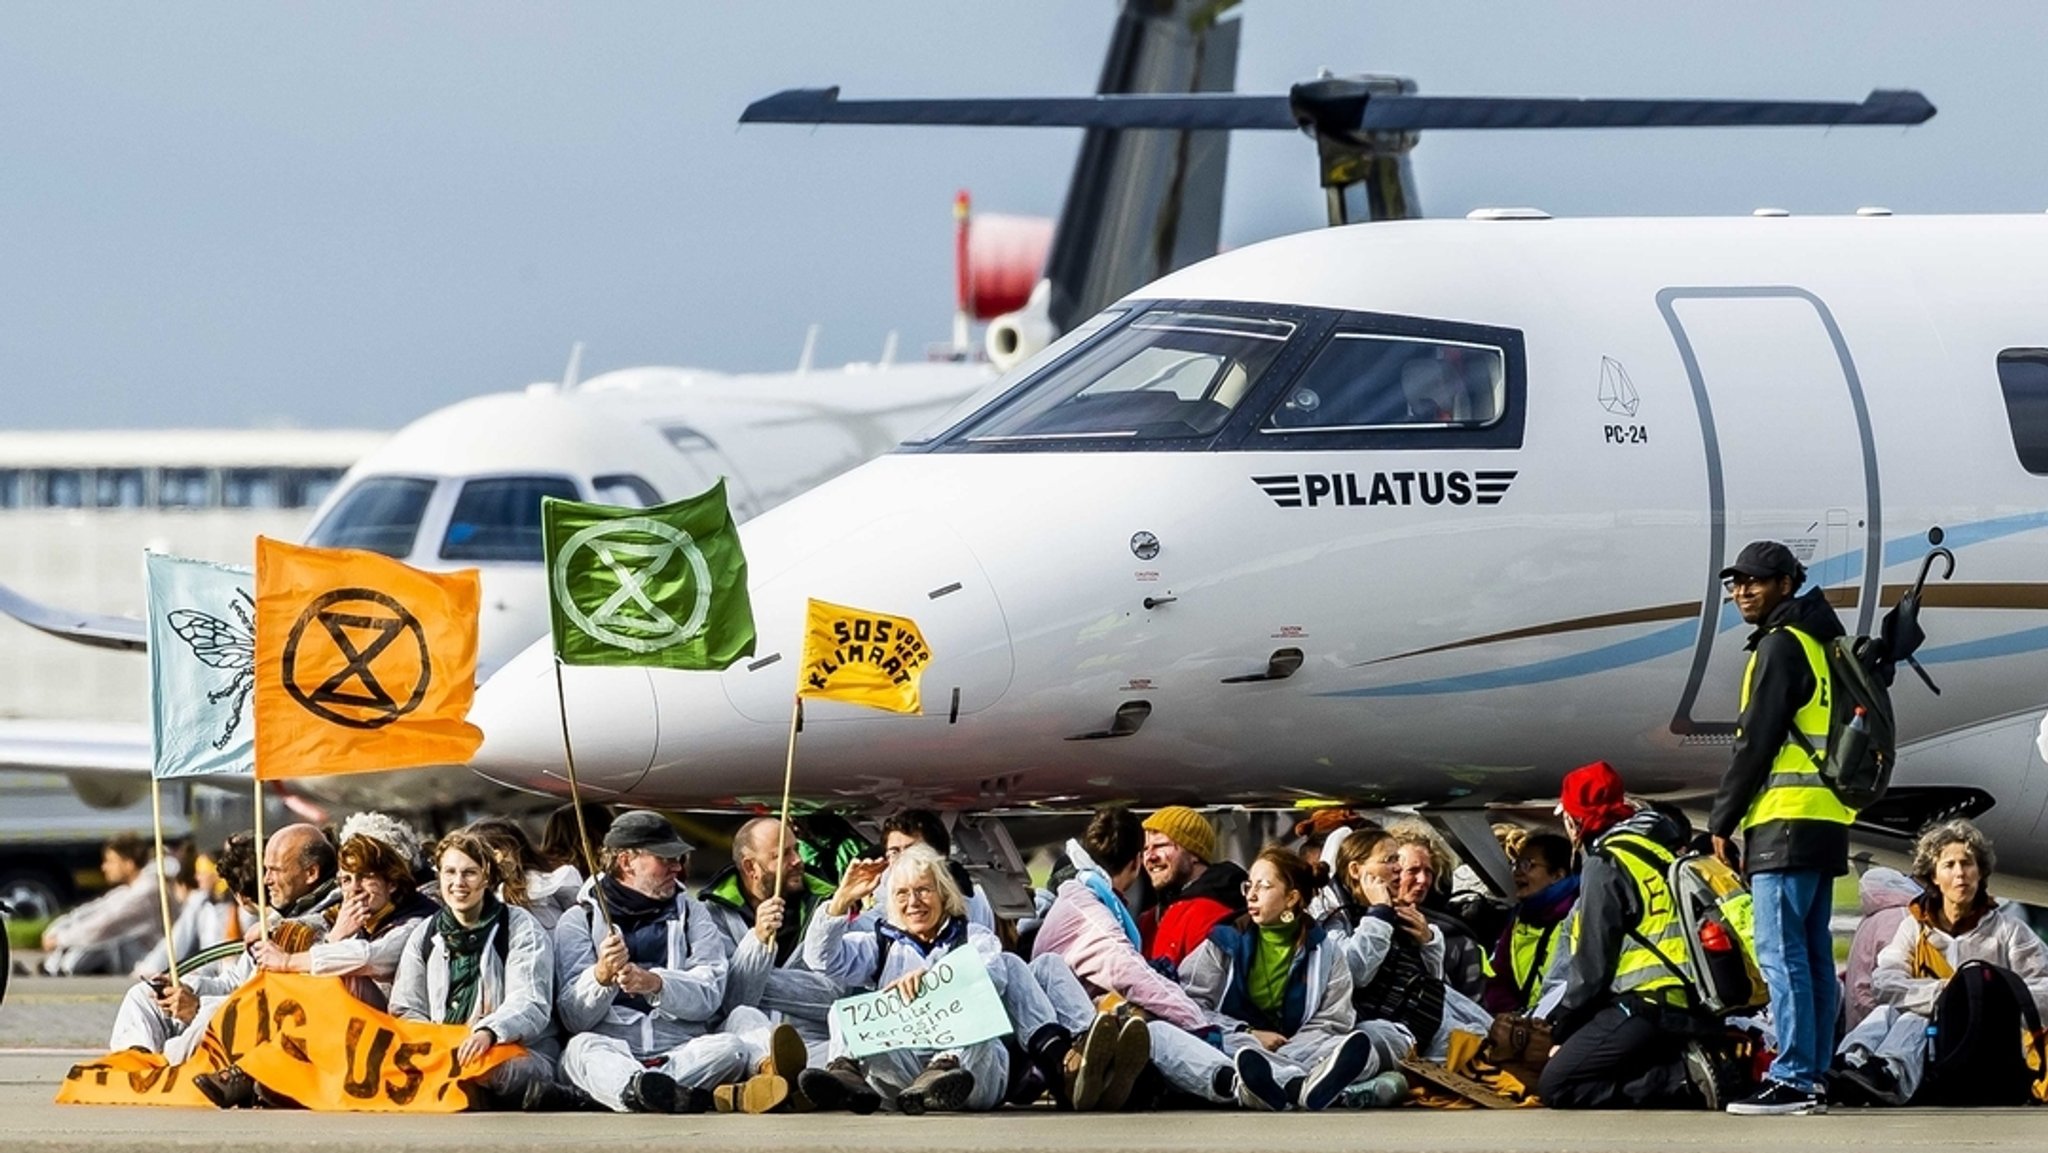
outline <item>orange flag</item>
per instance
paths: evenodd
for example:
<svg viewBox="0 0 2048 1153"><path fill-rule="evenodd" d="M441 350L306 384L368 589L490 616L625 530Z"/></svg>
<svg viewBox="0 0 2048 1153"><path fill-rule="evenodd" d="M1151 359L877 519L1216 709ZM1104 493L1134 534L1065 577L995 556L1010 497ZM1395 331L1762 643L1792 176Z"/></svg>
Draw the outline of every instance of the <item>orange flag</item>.
<svg viewBox="0 0 2048 1153"><path fill-rule="evenodd" d="M374 553L295 546L258 537L256 576L255 773L260 780L465 763L481 743L482 732L465 719L474 697L480 584L477 572L427 573Z"/></svg>

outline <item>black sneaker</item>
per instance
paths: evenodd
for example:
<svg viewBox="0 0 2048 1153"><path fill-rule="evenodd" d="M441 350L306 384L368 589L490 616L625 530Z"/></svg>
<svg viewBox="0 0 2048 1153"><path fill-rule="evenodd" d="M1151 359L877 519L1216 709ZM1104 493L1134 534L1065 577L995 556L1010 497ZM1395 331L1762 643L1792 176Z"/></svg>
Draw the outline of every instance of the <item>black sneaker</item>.
<svg viewBox="0 0 2048 1153"><path fill-rule="evenodd" d="M1746 1098L1726 1104L1725 1112L1736 1115L1814 1115L1827 1113L1826 1095L1816 1091L1802 1090L1780 1081L1766 1081L1759 1091Z"/></svg>
<svg viewBox="0 0 2048 1153"><path fill-rule="evenodd" d="M222 1109L253 1108L257 1105L256 1085L252 1078L237 1066L231 1065L216 1072L199 1074L192 1077L192 1084L216 1107Z"/></svg>
<svg viewBox="0 0 2048 1153"><path fill-rule="evenodd" d="M654 1070L643 1070L633 1075L620 1094L625 1111L639 1113L672 1114L679 1112L679 1086L672 1077Z"/></svg>
<svg viewBox="0 0 2048 1153"><path fill-rule="evenodd" d="M1297 1092L1297 1104L1304 1110L1319 1111L1329 1106L1347 1086L1363 1074L1372 1064L1374 1057L1370 1039L1364 1034L1355 1032L1350 1034L1321 1062L1306 1077Z"/></svg>
<svg viewBox="0 0 2048 1153"><path fill-rule="evenodd" d="M1252 1110L1279 1111L1285 1109L1289 1101L1289 1093L1279 1082L1271 1060L1263 1050L1254 1045L1239 1050L1234 1056L1233 1064L1238 1074L1236 1096L1240 1105Z"/></svg>
<svg viewBox="0 0 2048 1153"><path fill-rule="evenodd" d="M805 1069L798 1075L798 1088L820 1110L847 1110L862 1115L873 1114L881 1104L881 1097L868 1083L855 1062L845 1057L833 1059L824 1069Z"/></svg>
<svg viewBox="0 0 2048 1153"><path fill-rule="evenodd" d="M897 1096L897 1107L902 1113L913 1116L931 1112L953 1112L964 1108L974 1089L974 1077L953 1057L937 1057L907 1086Z"/></svg>

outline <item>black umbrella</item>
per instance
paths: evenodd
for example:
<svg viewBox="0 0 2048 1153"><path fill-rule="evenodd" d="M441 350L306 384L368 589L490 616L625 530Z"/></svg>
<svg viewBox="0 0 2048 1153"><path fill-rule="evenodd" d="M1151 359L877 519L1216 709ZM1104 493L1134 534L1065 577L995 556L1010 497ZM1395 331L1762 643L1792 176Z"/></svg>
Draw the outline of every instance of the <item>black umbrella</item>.
<svg viewBox="0 0 2048 1153"><path fill-rule="evenodd" d="M1939 695L1940 691L1913 655L1927 638L1918 621L1925 583L1936 559L1945 561L1943 580L1953 578L1955 559L1952 551L1937 545L1926 556L1915 583L1883 619L1873 647L1874 666L1884 685L1891 685L1899 661L1908 664L1930 690ZM1858 657L1872 663L1861 652Z"/></svg>

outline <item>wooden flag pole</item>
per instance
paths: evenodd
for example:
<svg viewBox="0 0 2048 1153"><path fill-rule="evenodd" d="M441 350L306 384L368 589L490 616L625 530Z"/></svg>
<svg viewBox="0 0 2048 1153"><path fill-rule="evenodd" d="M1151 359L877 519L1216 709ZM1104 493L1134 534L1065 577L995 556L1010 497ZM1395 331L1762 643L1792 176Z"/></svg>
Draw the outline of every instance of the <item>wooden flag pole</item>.
<svg viewBox="0 0 2048 1153"><path fill-rule="evenodd" d="M258 873L257 896L259 908L259 940L267 940L270 932L268 921L267 882L263 875L262 862L267 853L264 830L263 797L261 776L252 771L252 793L254 804L254 830L255 848L258 854Z"/></svg>
<svg viewBox="0 0 2048 1153"><path fill-rule="evenodd" d="M567 712L561 660L558 655L554 660L554 669L571 801L576 820L578 835L587 869L587 876L594 882L592 888L608 935L612 927L612 921L602 887L594 852L590 840L585 821L574 759Z"/></svg>
<svg viewBox="0 0 2048 1153"><path fill-rule="evenodd" d="M797 737L802 722L802 698L799 694L794 699L785 769L785 776L780 813L782 833L778 841L774 894L781 896L787 852L785 842L780 838L789 836L794 757Z"/></svg>
<svg viewBox="0 0 2048 1153"><path fill-rule="evenodd" d="M160 788L159 780L152 769L151 786L156 862L158 870L158 886L164 930L164 938L168 962L168 974L172 985L179 982L178 960L173 939L173 920L170 907L169 884L166 873L166 861Z"/></svg>

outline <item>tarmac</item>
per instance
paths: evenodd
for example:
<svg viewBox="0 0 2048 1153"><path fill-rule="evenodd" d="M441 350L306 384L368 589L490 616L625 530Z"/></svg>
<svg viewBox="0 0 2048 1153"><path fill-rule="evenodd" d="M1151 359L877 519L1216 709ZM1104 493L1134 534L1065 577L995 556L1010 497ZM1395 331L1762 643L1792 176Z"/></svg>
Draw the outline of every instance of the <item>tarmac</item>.
<svg viewBox="0 0 2048 1153"><path fill-rule="evenodd" d="M2025 1110L1838 1110L1825 1117L1739 1118L1707 1113L1564 1113L1533 1109L1509 1111L1401 1109L1278 1116L1234 1111L1075 1115L1016 1109L985 1116L857 1117L841 1114L685 1117L485 1114L440 1117L55 1105L53 1096L71 1063L102 1052L115 1009L130 981L115 978L18 978L10 984L0 1015L0 1151L25 1153L248 1149L447 1152L626 1148L721 1153L948 1150L963 1153L1264 1153L1280 1147L1324 1153L1352 1148L1399 1153L1711 1153L1824 1153L1828 1150L2037 1150L2048 1146L2048 1111Z"/></svg>

